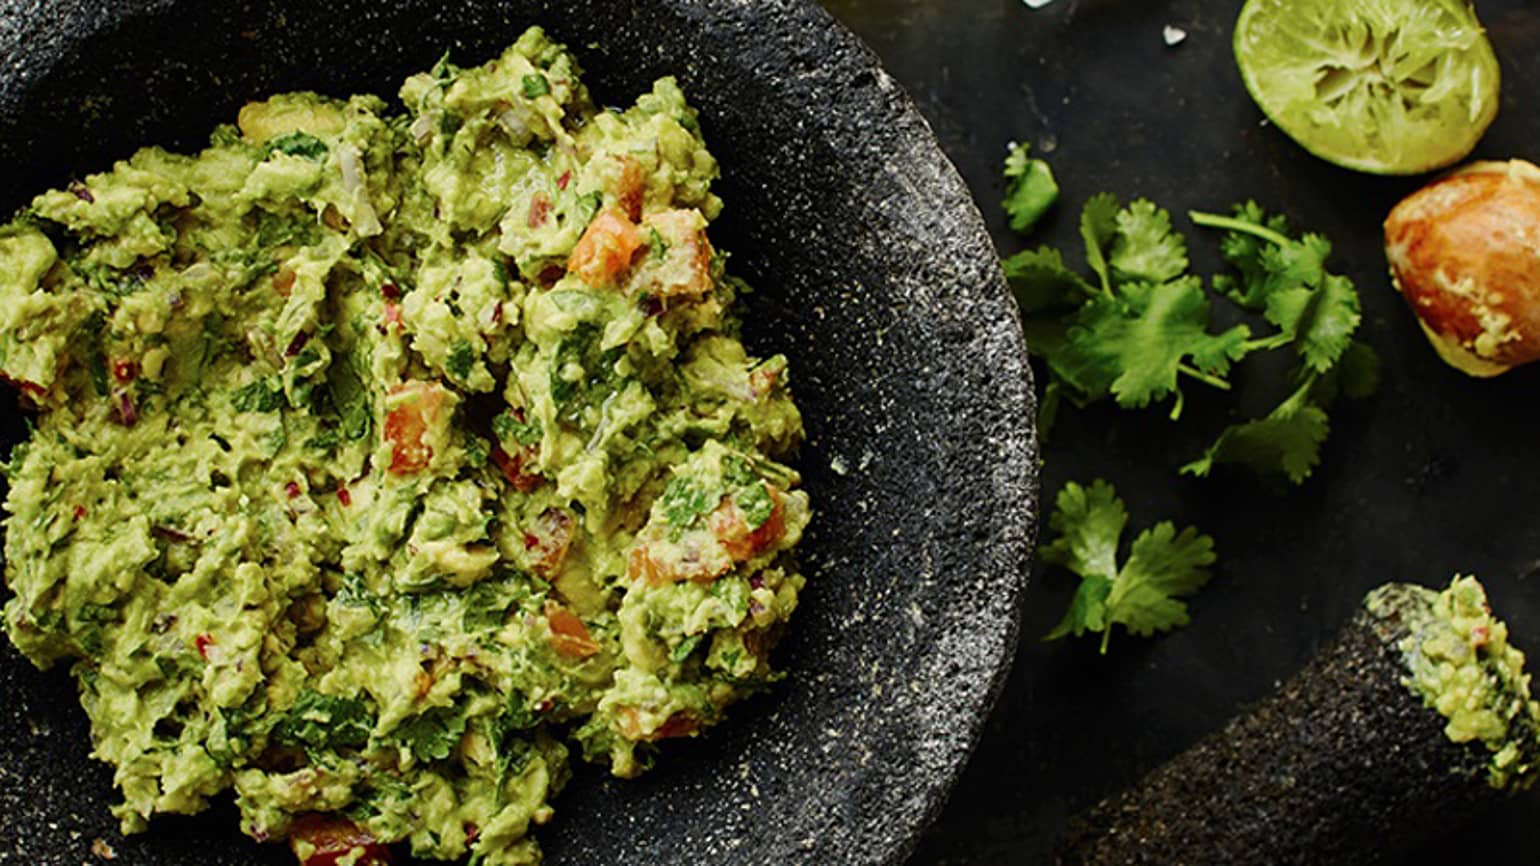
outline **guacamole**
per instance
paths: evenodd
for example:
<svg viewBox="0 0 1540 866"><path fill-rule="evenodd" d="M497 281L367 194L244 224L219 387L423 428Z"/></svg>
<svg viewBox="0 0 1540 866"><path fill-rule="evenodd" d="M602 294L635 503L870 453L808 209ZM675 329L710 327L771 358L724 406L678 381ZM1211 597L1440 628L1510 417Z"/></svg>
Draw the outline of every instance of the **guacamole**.
<svg viewBox="0 0 1540 866"><path fill-rule="evenodd" d="M722 204L710 189L718 170L678 85L664 78L626 110L596 108L567 52L534 28L494 61L469 69L443 61L401 86L402 112L371 95L338 100L301 92L249 104L195 156L144 149L106 172L41 195L0 232L0 372L35 412L33 432L9 458L5 529L6 633L40 667L71 660L99 758L115 766L123 830L140 831L158 813L192 813L232 789L245 832L258 840L289 838L302 861L365 862L398 841L419 856L498 866L539 862L531 827L547 821L575 754L629 778L648 767L658 743L717 725L729 705L776 680L768 657L804 586L791 556L811 513L789 459L804 435L783 356L752 357L739 339L739 283L705 233Z"/></svg>
<svg viewBox="0 0 1540 866"><path fill-rule="evenodd" d="M1493 615L1483 585L1473 577L1457 576L1443 592L1411 584L1389 584L1370 593L1365 606L1378 616L1394 616L1407 635L1397 645L1408 673L1401 683L1446 719L1445 735L1455 743L1480 742L1491 754L1487 775L1492 787L1504 790L1522 790L1534 785L1540 753L1540 703L1533 700L1523 652L1509 642L1507 625Z"/></svg>

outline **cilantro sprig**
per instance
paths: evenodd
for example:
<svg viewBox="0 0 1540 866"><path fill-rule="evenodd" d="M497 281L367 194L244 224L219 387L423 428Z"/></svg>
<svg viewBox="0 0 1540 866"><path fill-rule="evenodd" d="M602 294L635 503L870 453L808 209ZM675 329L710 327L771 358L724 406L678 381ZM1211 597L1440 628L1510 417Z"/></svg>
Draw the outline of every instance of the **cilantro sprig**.
<svg viewBox="0 0 1540 866"><path fill-rule="evenodd" d="M1179 532L1171 521L1163 521L1137 535L1119 565L1121 539L1129 519L1127 509L1111 484L1099 479L1086 486L1071 482L1059 493L1049 526L1058 536L1039 550L1044 562L1066 568L1082 579L1062 621L1044 637L1045 641L1091 633L1101 633L1101 653L1107 652L1113 625L1121 625L1132 634L1146 637L1188 624L1188 605L1179 599L1195 594L1209 579L1208 568L1216 559L1213 539L1190 526Z"/></svg>
<svg viewBox="0 0 1540 866"><path fill-rule="evenodd" d="M1124 205L1108 193L1087 200L1079 220L1089 277L1072 270L1058 250L1045 246L1011 256L1002 263L1022 309L1029 348L1045 362L1049 374L1040 408L1039 429L1048 434L1064 399L1081 408L1107 399L1132 410L1169 402L1169 418L1179 420L1185 405L1184 382L1230 392L1237 365L1258 353L1288 351L1297 359L1279 404L1262 416L1240 420L1221 430L1205 451L1180 469L1187 474L1206 475L1218 464L1239 464L1261 475L1302 483L1318 464L1320 448L1329 433L1328 408L1338 396L1361 397L1375 390L1379 365L1371 349L1353 338L1363 316L1353 282L1326 269L1332 245L1321 235L1290 236L1286 219L1269 215L1251 201L1236 208L1233 216L1192 213L1195 225L1224 230L1220 251L1236 272L1215 277L1212 291L1190 270L1186 239L1174 229L1169 213L1143 198ZM1245 321L1216 329L1213 301L1222 297L1236 307L1233 318L1252 317L1260 335Z"/></svg>

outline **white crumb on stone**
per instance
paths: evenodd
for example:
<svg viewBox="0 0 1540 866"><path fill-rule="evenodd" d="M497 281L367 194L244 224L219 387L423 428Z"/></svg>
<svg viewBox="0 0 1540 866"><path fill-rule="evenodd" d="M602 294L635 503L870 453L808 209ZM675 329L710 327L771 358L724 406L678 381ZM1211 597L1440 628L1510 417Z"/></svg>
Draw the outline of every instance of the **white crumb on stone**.
<svg viewBox="0 0 1540 866"><path fill-rule="evenodd" d="M1166 25L1163 29L1162 33L1164 41L1167 46L1172 47L1179 45L1187 39L1188 35L1184 29L1173 25Z"/></svg>

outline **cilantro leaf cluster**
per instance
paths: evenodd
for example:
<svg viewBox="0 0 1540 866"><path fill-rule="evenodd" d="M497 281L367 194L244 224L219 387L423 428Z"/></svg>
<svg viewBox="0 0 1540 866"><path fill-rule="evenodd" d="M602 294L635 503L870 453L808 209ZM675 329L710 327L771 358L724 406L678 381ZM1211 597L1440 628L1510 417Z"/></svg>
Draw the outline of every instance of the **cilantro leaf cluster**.
<svg viewBox="0 0 1540 866"><path fill-rule="evenodd" d="M1286 221L1249 202L1236 208L1233 216L1192 213L1194 224L1224 231L1220 251L1235 272L1216 277L1210 290L1201 277L1190 273L1186 239L1174 229L1169 212L1142 198L1125 205L1108 193L1088 199L1079 218L1088 277L1068 267L1061 252L1046 245L1010 256L1002 263L1022 309L1029 348L1044 361L1048 371L1038 428L1047 435L1064 400L1082 407L1108 399L1130 410L1168 402L1171 420L1180 419L1185 403L1184 384L1194 382L1228 392L1238 363L1258 353L1286 351L1295 359L1285 397L1265 416L1240 420L1221 430L1202 453L1182 467L1184 474L1207 475L1218 464L1239 464L1262 476L1302 483L1319 463L1319 451L1329 432L1327 409L1338 396L1363 397L1375 389L1379 364L1372 350L1353 338L1362 318L1357 292L1349 279L1326 269L1332 246L1322 235L1291 236ZM1236 318L1251 318L1261 333L1244 321L1220 330L1214 326L1214 300L1222 298L1237 308Z"/></svg>
<svg viewBox="0 0 1540 866"><path fill-rule="evenodd" d="M1099 478L1088 487L1071 482L1059 493L1049 526L1058 536L1039 550L1044 562L1066 568L1082 578L1067 613L1044 640L1094 633L1102 634L1101 651L1106 652L1115 623L1136 636L1146 637L1188 624L1188 607L1181 599L1197 592L1209 579L1208 568L1216 559L1213 539L1191 527L1179 531L1167 520L1136 535L1120 565L1119 550L1128 519L1127 509L1111 484Z"/></svg>
<svg viewBox="0 0 1540 866"><path fill-rule="evenodd" d="M1030 145L1024 143L1011 145L1004 169L1007 189L1003 206L1007 213L1011 229L1023 233L1031 231L1058 200L1059 188L1049 165L1043 160L1030 158Z"/></svg>

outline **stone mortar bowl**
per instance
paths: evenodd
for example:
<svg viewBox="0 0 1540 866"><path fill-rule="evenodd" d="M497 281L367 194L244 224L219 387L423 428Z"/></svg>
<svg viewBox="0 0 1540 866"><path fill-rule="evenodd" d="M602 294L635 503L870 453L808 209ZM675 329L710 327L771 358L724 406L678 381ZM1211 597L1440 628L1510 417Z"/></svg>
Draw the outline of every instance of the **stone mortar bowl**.
<svg viewBox="0 0 1540 866"><path fill-rule="evenodd" d="M558 818L538 833L551 864L842 864L898 862L909 852L964 765L1011 660L1035 525L1037 464L1030 379L1020 327L979 212L912 103L864 47L817 6L796 0L490 0L370 2L0 0L0 209L8 213L32 196L152 143L192 151L246 100L285 90L392 95L406 74L429 67L447 48L464 65L483 62L536 22L574 49L600 102L627 103L660 75L677 74L724 169L718 188L728 207L713 236L735 255L730 266L759 290L748 298L750 349L786 352L811 438L800 459L818 515L803 548L810 589L776 660L791 676L700 740L669 745L654 772L627 783L585 767L556 803ZM0 640L0 863L79 866L103 838L122 863L203 866L294 862L287 849L242 838L228 802L203 818L160 818L148 834L122 839L106 809L115 798L109 768L89 758L89 739L72 682L62 670L39 674ZM0 398L0 448L23 436L23 418L9 393Z"/></svg>

